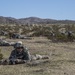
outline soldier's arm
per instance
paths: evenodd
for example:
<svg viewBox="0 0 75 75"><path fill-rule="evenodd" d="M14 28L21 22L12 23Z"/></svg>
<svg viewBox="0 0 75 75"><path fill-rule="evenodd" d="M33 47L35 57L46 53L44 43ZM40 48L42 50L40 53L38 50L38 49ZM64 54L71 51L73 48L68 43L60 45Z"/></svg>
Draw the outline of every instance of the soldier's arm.
<svg viewBox="0 0 75 75"><path fill-rule="evenodd" d="M29 60L31 60L31 56L29 51L27 51L28 59Z"/></svg>
<svg viewBox="0 0 75 75"><path fill-rule="evenodd" d="M9 59L15 59L16 58L15 51L13 50L10 55Z"/></svg>
<svg viewBox="0 0 75 75"><path fill-rule="evenodd" d="M25 49L24 56L24 60L31 60L31 57L30 53L26 47Z"/></svg>

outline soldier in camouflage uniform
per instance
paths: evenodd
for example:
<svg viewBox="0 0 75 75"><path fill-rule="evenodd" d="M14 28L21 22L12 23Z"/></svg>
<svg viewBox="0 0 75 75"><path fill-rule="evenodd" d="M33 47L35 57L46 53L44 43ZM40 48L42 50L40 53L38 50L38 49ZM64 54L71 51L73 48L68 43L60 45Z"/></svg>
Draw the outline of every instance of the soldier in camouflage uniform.
<svg viewBox="0 0 75 75"><path fill-rule="evenodd" d="M72 31L68 31L67 34L68 41L73 42L74 40L74 36Z"/></svg>
<svg viewBox="0 0 75 75"><path fill-rule="evenodd" d="M11 53L9 59L4 60L6 59L4 59L0 61L0 64L5 65L10 65L19 64L26 63L30 61L30 62L33 61L44 59L49 59L49 57L45 55L42 55L42 56L38 54L34 55L30 55L30 54L27 48L23 46L22 42L21 41L17 42L14 46L14 49Z"/></svg>
<svg viewBox="0 0 75 75"><path fill-rule="evenodd" d="M11 53L10 57L9 58L9 64L17 64L24 63L31 60L30 55L30 54L27 48L23 46L24 45L20 42L19 42L14 45L14 49Z"/></svg>

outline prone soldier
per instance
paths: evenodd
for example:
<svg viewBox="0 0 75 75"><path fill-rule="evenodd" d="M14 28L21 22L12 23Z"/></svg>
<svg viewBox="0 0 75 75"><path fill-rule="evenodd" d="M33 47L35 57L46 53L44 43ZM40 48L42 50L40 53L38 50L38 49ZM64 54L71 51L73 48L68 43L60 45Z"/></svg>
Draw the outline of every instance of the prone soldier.
<svg viewBox="0 0 75 75"><path fill-rule="evenodd" d="M14 45L14 49L11 53L9 59L9 64L17 64L24 63L31 60L29 51L28 50L26 47L25 48L20 40L19 42L18 42Z"/></svg>

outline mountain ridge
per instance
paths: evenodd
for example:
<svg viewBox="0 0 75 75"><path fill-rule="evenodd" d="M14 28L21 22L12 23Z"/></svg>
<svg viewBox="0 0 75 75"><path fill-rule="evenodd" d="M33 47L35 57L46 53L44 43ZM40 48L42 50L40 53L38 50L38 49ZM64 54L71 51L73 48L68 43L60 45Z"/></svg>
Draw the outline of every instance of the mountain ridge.
<svg viewBox="0 0 75 75"><path fill-rule="evenodd" d="M45 19L37 17L30 17L17 19L12 17L6 17L0 16L0 24L13 24L20 25L33 24L75 24L75 20L61 20L49 19Z"/></svg>

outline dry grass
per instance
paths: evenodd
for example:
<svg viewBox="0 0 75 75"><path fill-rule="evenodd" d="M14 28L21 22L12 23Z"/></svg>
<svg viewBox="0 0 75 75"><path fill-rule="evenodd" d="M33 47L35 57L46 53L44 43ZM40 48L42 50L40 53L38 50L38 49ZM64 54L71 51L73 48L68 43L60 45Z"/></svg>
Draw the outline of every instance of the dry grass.
<svg viewBox="0 0 75 75"><path fill-rule="evenodd" d="M67 42L69 43L53 43L49 40L44 37L33 37L32 40L24 40L24 39L20 41L23 41L24 45L28 48L31 54L46 54L50 56L50 57L49 61L47 61L41 64L37 65L33 66L35 65L22 64L18 65L3 65L5 66L1 65L0 68L0 75L75 75L75 45L74 41L73 43ZM0 47L2 50L2 52L4 56L4 58L8 58L12 49L14 48L12 47ZM19 40L14 40L15 42ZM6 39L8 40L10 41L10 39ZM13 40L13 39L11 40L12 42Z"/></svg>

